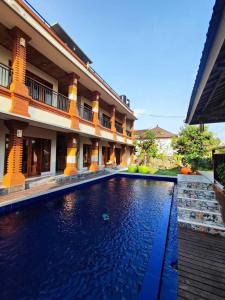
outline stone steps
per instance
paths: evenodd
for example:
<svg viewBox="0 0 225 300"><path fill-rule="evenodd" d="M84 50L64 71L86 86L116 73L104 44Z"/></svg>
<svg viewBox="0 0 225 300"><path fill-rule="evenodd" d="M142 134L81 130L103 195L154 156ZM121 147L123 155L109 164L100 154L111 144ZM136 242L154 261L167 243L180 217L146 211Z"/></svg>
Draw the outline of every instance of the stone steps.
<svg viewBox="0 0 225 300"><path fill-rule="evenodd" d="M196 199L190 198L177 198L177 202L179 207L182 208L191 208L196 209L209 211L214 212L220 212L220 206L218 202L213 200Z"/></svg>
<svg viewBox="0 0 225 300"><path fill-rule="evenodd" d="M179 218L178 217L178 222L180 227L183 227L194 230L208 233L213 234L221 235L221 236L225 237L225 227L218 226L214 225L204 224L206 223L201 222L186 220Z"/></svg>
<svg viewBox="0 0 225 300"><path fill-rule="evenodd" d="M178 176L178 193L177 197L178 213L178 218L179 226L193 229L194 230L207 232L213 234L219 234L225 237L225 227L223 222L219 204L215 198L215 194L213 190L212 183L203 176Z"/></svg>
<svg viewBox="0 0 225 300"><path fill-rule="evenodd" d="M206 210L200 210L191 208L187 208L179 207L178 210L178 216L180 219L194 221L201 222L207 225L213 225L221 227L224 227L222 217L220 212L214 212Z"/></svg>

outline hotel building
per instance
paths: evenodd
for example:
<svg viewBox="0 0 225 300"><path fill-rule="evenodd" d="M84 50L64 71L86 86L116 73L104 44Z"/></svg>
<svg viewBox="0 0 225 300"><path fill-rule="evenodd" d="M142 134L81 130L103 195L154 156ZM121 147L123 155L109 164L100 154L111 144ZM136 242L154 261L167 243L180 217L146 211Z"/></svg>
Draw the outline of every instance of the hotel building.
<svg viewBox="0 0 225 300"><path fill-rule="evenodd" d="M15 189L24 187L26 178L33 176L62 173L66 176L74 175L79 171L86 170L95 171L104 167L125 166L134 160L134 150L133 146L135 117L133 112L130 108L130 101L124 96L119 96L90 66L92 62L87 56L63 29L59 24L51 25L32 7L26 1L16 0L0 0L0 181L4 187Z"/></svg>

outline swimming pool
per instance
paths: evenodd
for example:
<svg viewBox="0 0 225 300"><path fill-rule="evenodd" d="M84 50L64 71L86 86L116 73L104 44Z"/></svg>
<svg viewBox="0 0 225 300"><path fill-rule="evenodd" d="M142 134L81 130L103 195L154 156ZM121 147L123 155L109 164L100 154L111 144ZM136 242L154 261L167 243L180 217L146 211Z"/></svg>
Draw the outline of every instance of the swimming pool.
<svg viewBox="0 0 225 300"><path fill-rule="evenodd" d="M118 176L95 183L79 186L75 190L59 195L52 196L4 215L0 219L0 299L121 299L139 299L143 289L143 284L146 280L146 274L149 270L149 263L153 257L159 255L155 246L165 234L161 226L168 217L174 183L144 179Z"/></svg>

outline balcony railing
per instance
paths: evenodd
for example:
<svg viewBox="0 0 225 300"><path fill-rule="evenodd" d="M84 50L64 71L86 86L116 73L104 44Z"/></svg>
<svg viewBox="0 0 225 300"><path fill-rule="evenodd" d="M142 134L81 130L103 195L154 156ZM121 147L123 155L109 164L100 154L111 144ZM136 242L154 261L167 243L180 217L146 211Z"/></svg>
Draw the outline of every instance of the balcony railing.
<svg viewBox="0 0 225 300"><path fill-rule="evenodd" d="M81 105L80 104L79 110L80 116L84 119L92 122L93 120L93 114L92 110L85 106Z"/></svg>
<svg viewBox="0 0 225 300"><path fill-rule="evenodd" d="M131 137L131 131L127 130L126 132L128 137Z"/></svg>
<svg viewBox="0 0 225 300"><path fill-rule="evenodd" d="M8 67L1 64L0 65L0 86L7 88L9 88L12 78L12 70Z"/></svg>
<svg viewBox="0 0 225 300"><path fill-rule="evenodd" d="M61 94L56 92L48 87L33 79L27 76L26 75L25 82L25 83L28 88L29 95L35 100L39 101L46 104L57 108L63 111L68 112L69 110L69 99L65 96Z"/></svg>
<svg viewBox="0 0 225 300"><path fill-rule="evenodd" d="M117 123L115 124L116 130L116 131L122 134L123 133L123 129L121 125Z"/></svg>
<svg viewBox="0 0 225 300"><path fill-rule="evenodd" d="M99 120L100 120L100 124L104 127L110 129L111 127L110 118L107 118L107 117L103 115L104 116L101 116Z"/></svg>

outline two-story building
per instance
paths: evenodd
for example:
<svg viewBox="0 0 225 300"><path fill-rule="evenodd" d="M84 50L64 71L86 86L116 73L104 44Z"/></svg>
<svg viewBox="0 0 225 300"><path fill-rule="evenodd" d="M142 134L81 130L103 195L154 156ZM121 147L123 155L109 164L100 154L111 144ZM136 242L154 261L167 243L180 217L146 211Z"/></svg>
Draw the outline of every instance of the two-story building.
<svg viewBox="0 0 225 300"><path fill-rule="evenodd" d="M120 96L89 66L92 62L87 56L62 28L59 24L51 25L36 12L33 8L21 0L0 0L0 181L5 187L14 188L24 186L26 177L64 172L66 176L74 175L80 170L88 169L94 172L101 167L118 165L125 166L133 161L134 155L133 143L134 137L134 125L135 117L133 112L130 108L130 101L124 96Z"/></svg>

